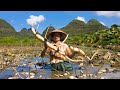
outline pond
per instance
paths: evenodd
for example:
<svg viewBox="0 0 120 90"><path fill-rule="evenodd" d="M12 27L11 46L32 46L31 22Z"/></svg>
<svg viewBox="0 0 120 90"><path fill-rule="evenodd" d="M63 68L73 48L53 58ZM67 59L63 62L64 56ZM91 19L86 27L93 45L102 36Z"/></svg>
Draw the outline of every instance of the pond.
<svg viewBox="0 0 120 90"><path fill-rule="evenodd" d="M0 70L0 79L70 79L71 76L74 77L73 79L77 79L75 78L81 79L120 79L120 69L112 68L107 64L104 64L101 69L101 66L96 66L92 67L91 65L85 65L84 67L79 65L80 64L75 63L71 63L73 66L74 70L72 71L67 72L59 71L51 71L50 67L52 66L49 65L46 67L41 66L36 64L36 63L43 62L49 63L49 58L45 58L35 57L36 58L29 59L19 60L19 65L10 64L12 65L8 67ZM101 71L103 70L104 72L99 72L98 70L100 69ZM108 72L107 70L108 68ZM110 71L111 69L111 73ZM97 73L98 72L100 73Z"/></svg>

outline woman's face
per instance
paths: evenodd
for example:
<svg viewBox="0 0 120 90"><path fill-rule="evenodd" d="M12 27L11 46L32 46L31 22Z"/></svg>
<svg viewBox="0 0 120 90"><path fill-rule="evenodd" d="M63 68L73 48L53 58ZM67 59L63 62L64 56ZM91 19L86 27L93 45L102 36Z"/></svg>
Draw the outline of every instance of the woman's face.
<svg viewBox="0 0 120 90"><path fill-rule="evenodd" d="M57 33L57 32L53 34L53 39L55 42L60 41L60 33Z"/></svg>

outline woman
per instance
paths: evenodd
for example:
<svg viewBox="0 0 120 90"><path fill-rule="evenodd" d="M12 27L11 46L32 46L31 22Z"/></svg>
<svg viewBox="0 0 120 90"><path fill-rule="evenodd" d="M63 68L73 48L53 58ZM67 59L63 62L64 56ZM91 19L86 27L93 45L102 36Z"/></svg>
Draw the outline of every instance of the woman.
<svg viewBox="0 0 120 90"><path fill-rule="evenodd" d="M50 60L52 68L53 69L64 71L68 71L73 70L73 68L71 64L67 61L66 62L66 58L63 56L66 55L70 58L72 58L75 54L77 51L75 52L71 51L71 50L68 46L68 45L63 42L67 35L66 33L60 30L54 30L48 34L47 35L47 39L53 42L50 42L55 46L57 47L57 51L54 50L48 47L48 46L45 41L44 46L44 48L41 54L41 57L43 57L47 54L50 55Z"/></svg>

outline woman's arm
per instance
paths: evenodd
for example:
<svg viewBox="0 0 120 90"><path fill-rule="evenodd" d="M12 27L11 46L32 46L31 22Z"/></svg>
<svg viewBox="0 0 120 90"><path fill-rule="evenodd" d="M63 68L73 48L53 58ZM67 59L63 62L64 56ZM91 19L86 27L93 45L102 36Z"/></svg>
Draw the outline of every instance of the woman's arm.
<svg viewBox="0 0 120 90"><path fill-rule="evenodd" d="M68 46L66 49L66 55L70 58L75 57L73 56L77 53L75 52L73 52Z"/></svg>
<svg viewBox="0 0 120 90"><path fill-rule="evenodd" d="M42 59L45 55L47 50L45 47L44 49L41 53L41 54Z"/></svg>
<svg viewBox="0 0 120 90"><path fill-rule="evenodd" d="M41 57L44 57L46 54L47 53L51 52L50 51L49 47L47 45L45 41L44 44L44 48L42 52L41 53Z"/></svg>

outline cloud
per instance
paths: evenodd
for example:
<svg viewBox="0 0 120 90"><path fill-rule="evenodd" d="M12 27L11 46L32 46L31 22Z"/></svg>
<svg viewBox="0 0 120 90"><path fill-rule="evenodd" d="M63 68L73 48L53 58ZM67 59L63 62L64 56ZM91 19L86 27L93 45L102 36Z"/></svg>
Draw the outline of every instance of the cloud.
<svg viewBox="0 0 120 90"><path fill-rule="evenodd" d="M83 17L78 16L78 17L74 19L80 20L84 22L85 22L85 18Z"/></svg>
<svg viewBox="0 0 120 90"><path fill-rule="evenodd" d="M26 18L27 24L32 25L37 25L37 23L39 23L45 20L45 17L42 15L37 16L31 15L30 16L27 20Z"/></svg>
<svg viewBox="0 0 120 90"><path fill-rule="evenodd" d="M99 23L104 24L102 25L107 26L102 22Z"/></svg>
<svg viewBox="0 0 120 90"><path fill-rule="evenodd" d="M105 16L109 17L113 16L118 17L120 18L120 11L96 11L96 14L100 16Z"/></svg>

